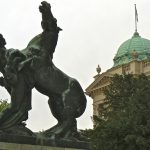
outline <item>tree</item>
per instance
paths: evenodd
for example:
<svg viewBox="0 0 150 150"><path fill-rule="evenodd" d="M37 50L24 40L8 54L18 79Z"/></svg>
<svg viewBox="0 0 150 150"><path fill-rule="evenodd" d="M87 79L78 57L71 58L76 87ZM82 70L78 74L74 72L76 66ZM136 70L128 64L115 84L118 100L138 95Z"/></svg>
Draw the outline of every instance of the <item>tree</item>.
<svg viewBox="0 0 150 150"><path fill-rule="evenodd" d="M90 130L90 135L93 145L93 149L98 150L150 150L150 82L147 77L143 74L137 77L133 77L133 75L129 74L127 75L115 75L112 79L112 81L108 89L104 92L106 96L105 104L103 108L100 112L98 117L94 117L94 121L96 121L97 126L93 129L92 133Z"/></svg>
<svg viewBox="0 0 150 150"><path fill-rule="evenodd" d="M9 103L5 100L0 100L0 112L4 110L5 108L9 106Z"/></svg>

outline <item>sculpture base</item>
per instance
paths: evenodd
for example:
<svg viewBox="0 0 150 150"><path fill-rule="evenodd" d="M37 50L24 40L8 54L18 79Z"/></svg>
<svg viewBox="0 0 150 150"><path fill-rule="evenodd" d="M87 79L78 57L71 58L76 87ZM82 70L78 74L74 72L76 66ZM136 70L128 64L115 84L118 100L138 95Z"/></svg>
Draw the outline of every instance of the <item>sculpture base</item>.
<svg viewBox="0 0 150 150"><path fill-rule="evenodd" d="M44 146L32 145L26 144L22 144L8 143L0 142L0 150L84 150L82 149L67 148L63 148L57 147Z"/></svg>
<svg viewBox="0 0 150 150"><path fill-rule="evenodd" d="M60 140L53 140L46 138L45 139L38 137L22 136L6 134L0 134L0 150L34 150L68 150L90 150L90 144L87 142L78 141Z"/></svg>

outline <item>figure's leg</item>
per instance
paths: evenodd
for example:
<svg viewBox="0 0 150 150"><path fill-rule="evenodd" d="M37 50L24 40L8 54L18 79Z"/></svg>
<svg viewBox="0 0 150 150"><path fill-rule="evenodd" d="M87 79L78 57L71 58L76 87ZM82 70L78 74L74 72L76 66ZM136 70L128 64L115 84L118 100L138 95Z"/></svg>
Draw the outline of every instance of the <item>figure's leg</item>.
<svg viewBox="0 0 150 150"><path fill-rule="evenodd" d="M11 93L11 98L13 102L12 105L12 109L13 109L17 112L19 113L22 112L24 113L20 121L23 120L21 121L26 121L28 118L28 112L31 108L31 92L32 90L28 85L25 80L26 77L20 73L18 76L18 80L19 82L14 86L13 87Z"/></svg>
<svg viewBox="0 0 150 150"><path fill-rule="evenodd" d="M27 84L25 81L25 76L21 74L19 74L18 77L18 81L13 87L12 85L11 95L12 105L11 105L13 109L17 111L21 109L19 108L25 109L23 110L31 109L31 90L32 90Z"/></svg>
<svg viewBox="0 0 150 150"><path fill-rule="evenodd" d="M2 113L0 117L0 128L8 128L12 126L20 124L24 121L27 120L28 116L28 110L32 109L31 108L31 90L27 85L22 74L18 74L18 82L14 85L12 85L11 90L11 103L10 107L3 112Z"/></svg>

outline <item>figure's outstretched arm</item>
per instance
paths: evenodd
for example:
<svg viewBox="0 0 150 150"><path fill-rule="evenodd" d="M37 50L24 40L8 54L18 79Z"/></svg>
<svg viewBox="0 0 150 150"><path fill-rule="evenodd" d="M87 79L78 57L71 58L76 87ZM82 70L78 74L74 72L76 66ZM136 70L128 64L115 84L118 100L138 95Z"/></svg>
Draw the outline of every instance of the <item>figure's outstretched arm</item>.
<svg viewBox="0 0 150 150"><path fill-rule="evenodd" d="M0 48L5 48L6 42L2 34L0 34Z"/></svg>
<svg viewBox="0 0 150 150"><path fill-rule="evenodd" d="M45 1L43 1L39 7L39 11L41 12L42 16L42 20L41 24L44 31L55 31L59 32L61 30L58 26L57 28L57 21L55 17L54 19L52 12L51 13L51 8L50 4Z"/></svg>

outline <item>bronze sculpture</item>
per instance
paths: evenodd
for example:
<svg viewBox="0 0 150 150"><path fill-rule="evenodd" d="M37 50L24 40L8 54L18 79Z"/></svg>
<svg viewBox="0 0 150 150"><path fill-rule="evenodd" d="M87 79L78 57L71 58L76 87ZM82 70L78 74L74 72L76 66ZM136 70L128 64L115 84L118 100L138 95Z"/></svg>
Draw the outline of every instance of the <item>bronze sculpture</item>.
<svg viewBox="0 0 150 150"><path fill-rule="evenodd" d="M24 50L20 51L16 49L5 49L6 42L2 35L0 35L0 72L4 75L0 79L0 85L5 87L11 96L11 106L1 113L0 114L0 133L8 133L21 135L28 136L37 136L31 131L25 127L25 122L28 118L28 112L31 108L31 100L32 90L34 87L43 94L48 96L49 98L48 104L53 115L57 120L58 124L42 133L42 136L52 139L58 138L62 139L79 140L80 136L77 131L76 118L80 117L84 113L86 106L86 98L82 89L78 81L68 76L56 67L53 63L53 54L55 50L57 43L58 38L58 34L61 29L57 25L57 20L53 16L50 4L44 1L39 8L42 15L42 20L41 24L43 29L43 32L32 39Z"/></svg>

